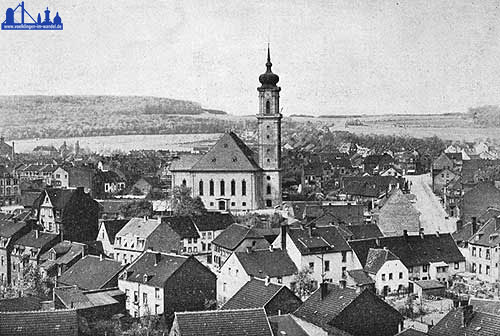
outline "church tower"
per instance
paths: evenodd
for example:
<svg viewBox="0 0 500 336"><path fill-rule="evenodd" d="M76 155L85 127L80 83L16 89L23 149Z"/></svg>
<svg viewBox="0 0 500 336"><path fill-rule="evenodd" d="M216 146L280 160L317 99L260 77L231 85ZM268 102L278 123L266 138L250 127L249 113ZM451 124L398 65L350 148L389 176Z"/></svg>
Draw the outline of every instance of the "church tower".
<svg viewBox="0 0 500 336"><path fill-rule="evenodd" d="M259 93L259 114L257 115L258 125L258 136L259 166L263 169L262 180L262 191L263 207L270 208L281 204L281 122L282 116L279 109L279 93L281 88L276 85L279 80L279 76L273 73L271 69L272 65L270 57L270 51L268 45L267 61L266 65L267 69L265 73L259 76L259 80L261 84L257 89Z"/></svg>

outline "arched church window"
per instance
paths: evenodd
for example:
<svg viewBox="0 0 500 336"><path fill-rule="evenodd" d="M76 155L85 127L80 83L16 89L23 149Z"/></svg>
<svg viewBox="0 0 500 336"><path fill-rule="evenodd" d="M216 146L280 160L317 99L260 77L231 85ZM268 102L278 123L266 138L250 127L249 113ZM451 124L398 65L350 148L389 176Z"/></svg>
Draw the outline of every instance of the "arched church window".
<svg viewBox="0 0 500 336"><path fill-rule="evenodd" d="M209 182L209 194L210 196L214 196L214 182L215 181L211 180Z"/></svg>
<svg viewBox="0 0 500 336"><path fill-rule="evenodd" d="M231 196L235 196L236 192L236 183L234 179L231 182Z"/></svg>
<svg viewBox="0 0 500 336"><path fill-rule="evenodd" d="M225 182L226 181L222 180L220 182L220 194L221 196L225 195Z"/></svg>
<svg viewBox="0 0 500 336"><path fill-rule="evenodd" d="M183 179L182 184L182 186L186 187L187 183L185 179Z"/></svg>
<svg viewBox="0 0 500 336"><path fill-rule="evenodd" d="M270 102L268 101L266 101L266 114L270 114L271 110L270 112Z"/></svg>
<svg viewBox="0 0 500 336"><path fill-rule="evenodd" d="M269 183L266 188L266 192L269 196L272 192L271 186Z"/></svg>
<svg viewBox="0 0 500 336"><path fill-rule="evenodd" d="M246 182L244 179L241 184L242 188L241 193L242 191L242 196L246 196Z"/></svg>
<svg viewBox="0 0 500 336"><path fill-rule="evenodd" d="M204 192L203 188L204 190L204 187L203 180L200 180L199 183L199 195L202 196L203 196Z"/></svg>

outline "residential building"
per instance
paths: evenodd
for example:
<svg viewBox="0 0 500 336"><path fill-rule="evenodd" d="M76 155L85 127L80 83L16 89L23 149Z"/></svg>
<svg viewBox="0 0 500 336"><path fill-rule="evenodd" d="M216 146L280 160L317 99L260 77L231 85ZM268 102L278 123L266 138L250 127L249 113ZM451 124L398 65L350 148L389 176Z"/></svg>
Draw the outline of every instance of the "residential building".
<svg viewBox="0 0 500 336"><path fill-rule="evenodd" d="M235 222L234 218L230 214L215 212L209 212L203 215L195 216L191 217L197 229L200 236L199 243L198 252L203 253L208 253L209 258L208 262L211 263L212 251L212 244L213 240L217 237L226 229Z"/></svg>
<svg viewBox="0 0 500 336"><path fill-rule="evenodd" d="M114 259L124 264L132 263L139 255L147 249L146 244L147 239L149 238L151 234L161 223L161 218L155 219L145 217L143 218L131 218L126 225L116 234L113 248L114 250Z"/></svg>
<svg viewBox="0 0 500 336"><path fill-rule="evenodd" d="M368 252L366 263L363 270L368 273L375 281L375 287L376 291L379 295L386 296L391 293L395 293L399 294L407 292L409 283L408 280L408 270L398 257L396 255L386 248L378 249L370 248Z"/></svg>
<svg viewBox="0 0 500 336"><path fill-rule="evenodd" d="M79 336L79 319L76 309L62 309L60 310L21 311L19 312L0 312L0 335L5 336L17 336L21 335L40 336L44 336L48 335L55 336Z"/></svg>
<svg viewBox="0 0 500 336"><path fill-rule="evenodd" d="M296 266L285 250L274 250L271 246L269 249L259 250L255 250L249 249L245 252L233 252L220 269L217 280L217 300L219 304L223 304L245 285L249 281L254 278L277 284L282 284L291 289L294 282L294 278L298 271Z"/></svg>
<svg viewBox="0 0 500 336"><path fill-rule="evenodd" d="M95 240L102 243L104 253L109 257L114 258L115 251L114 250L115 238L117 234L129 221L128 219L113 219L109 220L99 220L99 229L98 234Z"/></svg>
<svg viewBox="0 0 500 336"><path fill-rule="evenodd" d="M0 220L0 286L4 286L11 283L11 253L15 244L16 240L25 234L29 232L30 229L28 224L23 221Z"/></svg>
<svg viewBox="0 0 500 336"><path fill-rule="evenodd" d="M118 287L118 277L123 268L121 263L111 259L107 259L102 256L86 255L64 272L58 279L58 286L75 286L83 290L89 290Z"/></svg>
<svg viewBox="0 0 500 336"><path fill-rule="evenodd" d="M68 188L69 186L69 174L67 170L60 166L55 166L52 172L51 184L50 185L55 188Z"/></svg>
<svg viewBox="0 0 500 336"><path fill-rule="evenodd" d="M146 248L155 251L160 252L189 255L194 255L199 253L200 249L200 235L191 217L189 216L169 216L160 218L161 222L151 233L146 243Z"/></svg>
<svg viewBox="0 0 500 336"><path fill-rule="evenodd" d="M0 136L0 158L5 158L10 160L14 160L15 158L14 142L12 142L12 146L6 143L5 138L2 136Z"/></svg>
<svg viewBox="0 0 500 336"><path fill-rule="evenodd" d="M349 288L332 284L322 283L319 289L314 292L293 314L298 318L297 322L304 330L310 334L319 335L345 335L343 332L349 335L358 336L374 335L381 336L391 336L396 334L402 329L404 317L394 308L383 300L370 290L366 290L359 292L354 289Z"/></svg>
<svg viewBox="0 0 500 336"><path fill-rule="evenodd" d="M92 191L95 198L105 199L113 196L119 194L125 190L126 186L126 180L117 173L113 171L107 171L97 170L92 179Z"/></svg>
<svg viewBox="0 0 500 336"><path fill-rule="evenodd" d="M434 193L442 197L445 193L449 183L453 181L456 178L460 176L459 172L453 170L448 168L441 170L437 170L433 171L433 180L432 187Z"/></svg>
<svg viewBox="0 0 500 336"><path fill-rule="evenodd" d="M21 203L21 190L19 184L19 180L12 174L3 166L0 166L0 206L16 205Z"/></svg>
<svg viewBox="0 0 500 336"><path fill-rule="evenodd" d="M76 242L71 242L66 240L58 243L40 256L40 269L43 275L53 279L55 279L79 260L84 257L87 251L87 245Z"/></svg>
<svg viewBox="0 0 500 336"><path fill-rule="evenodd" d="M259 114L257 115L258 133L257 141L258 153L257 157L235 133L229 132L223 135L207 153L196 158L192 156L188 158L173 162L170 168L174 186L183 185L190 188L194 197L199 196L208 210L242 212L265 208L273 208L281 205L281 116L279 104L279 93L281 88L276 85L279 80L278 76L271 71L271 63L268 49L267 71L259 77L261 85L258 89L259 93Z"/></svg>
<svg viewBox="0 0 500 336"><path fill-rule="evenodd" d="M94 240L97 235L98 229L98 221L99 205L89 194L84 192L83 187L73 189L61 189L47 188L40 193L33 205L33 212L37 220L37 224L46 232L60 234L66 239L71 241L82 242Z"/></svg>
<svg viewBox="0 0 500 336"><path fill-rule="evenodd" d="M210 309L214 306L216 297L216 276L193 256L189 257L156 252L148 251L144 253L125 269L118 282L119 289L126 293L126 309L131 316L138 317L151 314L162 315L169 320L175 312Z"/></svg>
<svg viewBox="0 0 500 336"><path fill-rule="evenodd" d="M268 248L270 244L265 238L253 228L239 224L232 224L212 241L213 246L212 259L216 267L220 268L226 261L233 252L244 252L249 248L257 250Z"/></svg>
<svg viewBox="0 0 500 336"><path fill-rule="evenodd" d="M384 236L400 236L405 230L410 233L418 233L420 230L420 212L415 208L406 195L400 189L396 188L389 193L386 198L381 200L379 203L379 208L374 210L373 213L372 223L377 225Z"/></svg>
<svg viewBox="0 0 500 336"><path fill-rule="evenodd" d="M286 286L272 283L267 280L251 279L224 304L220 309L224 310L241 309L264 308L268 316L286 314L294 312L303 302Z"/></svg>
<svg viewBox="0 0 500 336"><path fill-rule="evenodd" d="M500 273L499 269L500 257L500 216L498 216L490 219L475 232L468 241L468 251L467 268L470 272L474 273L479 280L494 283L500 280Z"/></svg>
<svg viewBox="0 0 500 336"><path fill-rule="evenodd" d="M212 336L216 335L233 336L273 336L273 334L269 321L263 308L249 309L225 310L188 312L176 312L172 327L169 336Z"/></svg>

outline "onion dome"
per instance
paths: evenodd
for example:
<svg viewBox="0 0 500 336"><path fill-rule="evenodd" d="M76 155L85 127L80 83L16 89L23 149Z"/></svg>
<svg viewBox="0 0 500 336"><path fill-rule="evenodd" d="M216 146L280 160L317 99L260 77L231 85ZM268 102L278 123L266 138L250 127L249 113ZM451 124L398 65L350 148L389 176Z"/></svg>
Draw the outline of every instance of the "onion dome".
<svg viewBox="0 0 500 336"><path fill-rule="evenodd" d="M279 80L279 76L273 73L271 69L272 65L270 58L270 50L268 45L268 52L266 65L267 69L265 73L260 75L259 77L259 81L262 85L261 84L261 88L274 88L278 82Z"/></svg>

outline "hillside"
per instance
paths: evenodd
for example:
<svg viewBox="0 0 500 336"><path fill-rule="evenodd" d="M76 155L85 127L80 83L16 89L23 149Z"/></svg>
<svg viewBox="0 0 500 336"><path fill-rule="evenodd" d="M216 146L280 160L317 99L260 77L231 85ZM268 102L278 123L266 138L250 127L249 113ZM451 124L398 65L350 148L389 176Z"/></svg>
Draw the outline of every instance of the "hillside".
<svg viewBox="0 0 500 336"><path fill-rule="evenodd" d="M108 135L129 134L209 133L222 132L227 126L225 121L216 118L212 119L209 115L226 115L223 111L203 109L200 104L192 102L165 98L130 96L0 96L0 134L10 139L60 137ZM199 119L203 115L207 115L207 118Z"/></svg>

